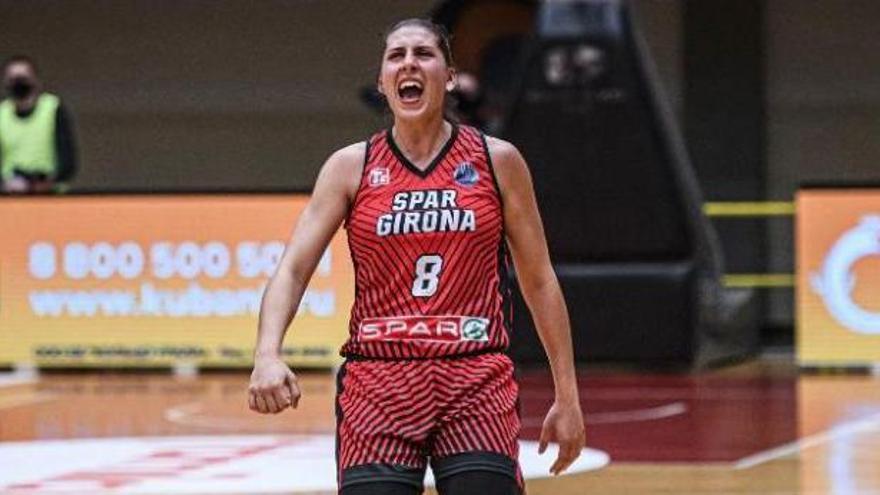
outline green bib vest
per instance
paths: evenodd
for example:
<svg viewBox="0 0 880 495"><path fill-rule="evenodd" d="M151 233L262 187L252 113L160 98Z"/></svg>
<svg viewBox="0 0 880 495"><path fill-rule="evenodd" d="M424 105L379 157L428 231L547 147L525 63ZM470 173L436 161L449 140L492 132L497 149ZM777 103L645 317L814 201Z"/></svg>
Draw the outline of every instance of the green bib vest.
<svg viewBox="0 0 880 495"><path fill-rule="evenodd" d="M11 178L15 169L30 173L43 173L51 177L56 172L58 163L55 144L56 113L61 100L56 96L48 93L43 93L38 98L35 108L29 116L22 118L16 115L14 102L8 98L0 103L0 160L0 172L5 180Z"/></svg>

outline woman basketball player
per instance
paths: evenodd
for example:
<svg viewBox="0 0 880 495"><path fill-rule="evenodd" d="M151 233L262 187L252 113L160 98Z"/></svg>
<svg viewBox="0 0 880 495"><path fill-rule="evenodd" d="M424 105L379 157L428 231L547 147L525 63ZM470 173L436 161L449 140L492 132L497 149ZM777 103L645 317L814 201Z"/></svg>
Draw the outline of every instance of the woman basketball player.
<svg viewBox="0 0 880 495"><path fill-rule="evenodd" d="M540 452L552 441L561 447L550 472L558 475L574 461L584 445L584 426L578 398L567 310L551 264L527 166L514 146L443 118L445 96L456 84L448 39L442 28L422 19L408 19L393 26L387 33L377 88L386 98L394 118L393 127L334 153L323 166L310 199L263 298L254 366L249 389L249 407L261 413L274 413L296 406L301 396L296 377L279 356L283 337L322 253L342 222L346 227L356 275L355 300L351 313L350 336L341 351L346 360L338 375L337 416L337 457L339 492L344 495L421 494L426 467L430 462L440 494L513 494L522 492L523 481L517 461L520 424L512 362L506 355L510 317L508 278L509 252L521 287L549 359L555 384L555 400L546 417L540 439Z"/></svg>

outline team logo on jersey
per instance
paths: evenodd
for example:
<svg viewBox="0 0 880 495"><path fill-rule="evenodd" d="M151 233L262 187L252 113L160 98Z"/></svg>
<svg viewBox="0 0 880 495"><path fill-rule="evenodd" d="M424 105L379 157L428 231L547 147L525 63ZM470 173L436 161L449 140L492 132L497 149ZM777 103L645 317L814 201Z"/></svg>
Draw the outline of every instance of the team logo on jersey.
<svg viewBox="0 0 880 495"><path fill-rule="evenodd" d="M483 318L471 318L464 321L462 328L462 339L469 341L488 341L488 320Z"/></svg>
<svg viewBox="0 0 880 495"><path fill-rule="evenodd" d="M476 170L471 162L466 161L459 164L455 170L454 175L454 179L458 184L469 187L475 184L479 178L479 174Z"/></svg>
<svg viewBox="0 0 880 495"><path fill-rule="evenodd" d="M488 342L489 338L488 333L489 319L473 316L443 315L438 316L430 315L408 316L368 318L363 319L359 327L359 339L364 342L375 341L391 342L396 341L426 341L452 343L466 341Z"/></svg>
<svg viewBox="0 0 880 495"><path fill-rule="evenodd" d="M388 169L384 167L378 167L371 170L369 174L369 184L374 187L378 186L387 185L390 181L390 175Z"/></svg>

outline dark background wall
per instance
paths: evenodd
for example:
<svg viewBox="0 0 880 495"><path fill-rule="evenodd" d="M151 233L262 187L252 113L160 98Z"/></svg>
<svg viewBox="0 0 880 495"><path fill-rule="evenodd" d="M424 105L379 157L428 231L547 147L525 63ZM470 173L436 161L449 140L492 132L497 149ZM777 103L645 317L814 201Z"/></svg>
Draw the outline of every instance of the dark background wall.
<svg viewBox="0 0 880 495"><path fill-rule="evenodd" d="M880 22L880 2L872 0L821 1L769 0L766 7L767 187L768 199L790 200L801 182L853 183L868 182L880 185L880 45L877 26ZM768 270L778 272L790 271L794 263L793 230L790 222L778 219L769 222L767 233L769 251ZM792 296L780 291L772 291L771 319L791 322Z"/></svg>
<svg viewBox="0 0 880 495"><path fill-rule="evenodd" d="M394 19L428 13L435 2L427 0L215 0L144 1L50 0L0 0L0 57L19 52L32 55L40 63L49 89L59 92L74 112L80 137L82 170L75 187L83 189L252 189L310 187L319 166L332 150L365 137L385 121L358 101L358 89L374 82L381 46L380 32ZM763 4L763 56L766 142L759 171L765 175L764 199L789 200L801 181L880 181L880 39L875 28L880 21L880 3L873 0L764 0ZM636 19L658 67L662 83L682 124L688 104L687 89L701 74L687 71L686 12L685 0L635 0ZM766 222L767 271L790 272L793 267L791 219L775 219ZM791 290L771 293L770 317L786 325L791 323ZM706 191L712 191L717 177L701 175ZM697 172L712 166L695 158ZM707 194L707 200L731 199Z"/></svg>
<svg viewBox="0 0 880 495"><path fill-rule="evenodd" d="M98 1L0 0L0 58L15 53L28 53L38 60L49 90L57 91L73 110L79 133L83 166L75 187L89 189L298 188L310 188L318 168L332 150L365 137L387 121L368 110L358 99L358 89L375 81L383 30L396 19L427 14L436 2L421 0L260 0ZM643 3L647 38L655 45L661 74L674 95L679 95L678 1L648 0Z"/></svg>
<svg viewBox="0 0 880 495"><path fill-rule="evenodd" d="M381 33L394 19L426 13L432 2L411 0L354 1L282 0L68 1L38 0L25 2L4 0L0 2L0 56L18 52L30 54L41 64L49 90L56 90L74 111L81 140L83 168L75 186L90 189L157 189L309 187L320 164L332 150L366 137L383 119L367 111L356 96L361 85L373 83L381 53Z"/></svg>

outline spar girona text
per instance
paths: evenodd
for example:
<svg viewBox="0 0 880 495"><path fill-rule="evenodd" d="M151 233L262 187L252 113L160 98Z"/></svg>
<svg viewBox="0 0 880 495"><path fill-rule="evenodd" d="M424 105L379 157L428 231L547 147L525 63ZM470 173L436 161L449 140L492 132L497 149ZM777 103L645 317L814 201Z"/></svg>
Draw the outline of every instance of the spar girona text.
<svg viewBox="0 0 880 495"><path fill-rule="evenodd" d="M434 189L430 190L402 191L395 194L391 202L391 208L392 212L381 215L377 218L376 229L377 235L382 236L421 233L444 232L471 232L476 230L476 219L473 209L460 209L456 203L457 191L453 189Z"/></svg>

